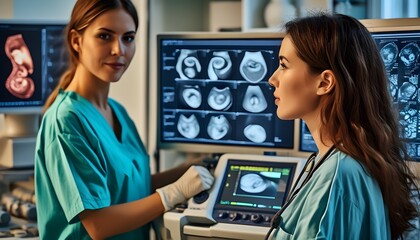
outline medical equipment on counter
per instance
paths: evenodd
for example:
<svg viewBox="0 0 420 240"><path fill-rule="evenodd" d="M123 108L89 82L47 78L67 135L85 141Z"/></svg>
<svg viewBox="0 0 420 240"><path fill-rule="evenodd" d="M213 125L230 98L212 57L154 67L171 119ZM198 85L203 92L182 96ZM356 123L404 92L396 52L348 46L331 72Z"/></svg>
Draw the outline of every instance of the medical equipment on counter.
<svg viewBox="0 0 420 240"><path fill-rule="evenodd" d="M205 238L203 239L263 239L269 229L271 219L282 206L306 160L305 158L240 154L225 154L220 157L214 173L215 182L211 189L203 192L188 200L188 205L184 211L177 210L164 213L164 226L169 230L170 239L177 240Z"/></svg>

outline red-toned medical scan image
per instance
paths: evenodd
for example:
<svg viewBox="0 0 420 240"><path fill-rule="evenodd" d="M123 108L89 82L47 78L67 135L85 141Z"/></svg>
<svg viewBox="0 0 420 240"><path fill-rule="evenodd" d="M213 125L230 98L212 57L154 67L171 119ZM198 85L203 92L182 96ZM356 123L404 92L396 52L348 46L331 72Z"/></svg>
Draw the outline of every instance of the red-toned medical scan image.
<svg viewBox="0 0 420 240"><path fill-rule="evenodd" d="M15 96L19 98L25 99L29 98L33 95L35 88L34 82L30 75L32 74L34 69L32 57L30 52L21 34L17 34L8 37L5 43L5 52L12 64L12 70L6 81L5 85L8 91Z"/></svg>

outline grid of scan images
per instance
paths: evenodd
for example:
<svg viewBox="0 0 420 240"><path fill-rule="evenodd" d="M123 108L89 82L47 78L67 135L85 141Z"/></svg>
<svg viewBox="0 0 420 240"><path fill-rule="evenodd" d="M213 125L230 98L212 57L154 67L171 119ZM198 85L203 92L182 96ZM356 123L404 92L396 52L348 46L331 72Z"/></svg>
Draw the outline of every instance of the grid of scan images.
<svg viewBox="0 0 420 240"><path fill-rule="evenodd" d="M180 44L176 41L169 41L162 46L160 85L161 97L161 136L165 141L198 143L237 144L255 146L278 147L293 148L293 121L284 121L278 120L276 115L272 88L268 83L268 79L277 67L276 62L280 40L271 40L270 46L256 46L235 45L238 41L227 41L223 42L209 41L215 46L208 49L209 42L196 40L184 41ZM199 45L208 47L201 49Z"/></svg>
<svg viewBox="0 0 420 240"><path fill-rule="evenodd" d="M419 85L418 81L420 70L419 56L420 56L420 33L413 33L381 34L373 34L379 48L386 70L388 76L391 94L395 105L398 110L400 123L402 127L402 138L407 141L407 149L410 156L416 161L420 161L420 138L419 115L419 103L420 105Z"/></svg>

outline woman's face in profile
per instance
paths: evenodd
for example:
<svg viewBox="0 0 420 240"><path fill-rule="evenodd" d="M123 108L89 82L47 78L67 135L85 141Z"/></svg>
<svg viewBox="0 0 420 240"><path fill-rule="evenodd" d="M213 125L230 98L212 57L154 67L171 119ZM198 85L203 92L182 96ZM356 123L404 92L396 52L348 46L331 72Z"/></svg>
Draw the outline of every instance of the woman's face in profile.
<svg viewBox="0 0 420 240"><path fill-rule="evenodd" d="M309 71L309 66L301 59L297 56L297 52L291 38L287 35L282 42L279 54L279 66L278 68L269 79L269 83L275 88L274 95L277 108L277 116L281 119L287 120L301 118L313 112L319 104L319 97L316 93L317 89L317 83L316 79L320 74L314 74Z"/></svg>

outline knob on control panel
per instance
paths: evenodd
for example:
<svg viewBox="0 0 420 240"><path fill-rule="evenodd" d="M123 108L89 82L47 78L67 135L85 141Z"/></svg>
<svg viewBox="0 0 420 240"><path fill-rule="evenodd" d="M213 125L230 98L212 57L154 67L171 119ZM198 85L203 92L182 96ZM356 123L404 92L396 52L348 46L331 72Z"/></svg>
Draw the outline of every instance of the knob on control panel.
<svg viewBox="0 0 420 240"><path fill-rule="evenodd" d="M199 193L193 197L194 202L198 204L200 204L204 202L208 199L209 195L210 194L206 191L203 191Z"/></svg>
<svg viewBox="0 0 420 240"><path fill-rule="evenodd" d="M214 219L218 222L228 223L241 224L247 225L262 226L270 226L271 219L273 215L268 213L267 214L252 212L240 211L218 210L217 210L213 212L213 214Z"/></svg>
<svg viewBox="0 0 420 240"><path fill-rule="evenodd" d="M259 223L263 221L263 217L259 214L255 214L251 215L251 221L255 223Z"/></svg>

